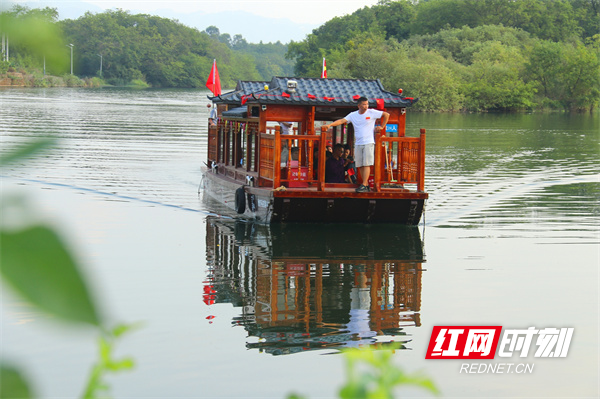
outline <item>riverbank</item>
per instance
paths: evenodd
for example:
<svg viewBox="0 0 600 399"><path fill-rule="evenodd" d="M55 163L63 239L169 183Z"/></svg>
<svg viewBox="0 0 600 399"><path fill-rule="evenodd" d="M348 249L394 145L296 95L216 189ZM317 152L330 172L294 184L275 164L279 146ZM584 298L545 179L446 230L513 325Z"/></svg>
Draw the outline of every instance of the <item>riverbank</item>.
<svg viewBox="0 0 600 399"><path fill-rule="evenodd" d="M9 71L3 74L0 74L0 87L99 87L107 85L105 81L97 77L82 79L74 75L70 75L68 74L61 76L46 75L41 73L26 73L13 71Z"/></svg>
<svg viewBox="0 0 600 399"><path fill-rule="evenodd" d="M87 87L92 88L113 86L100 77L91 77L81 78L75 75L67 74L61 76L47 75L38 71L29 73L25 71L18 72L14 70L9 70L5 73L0 74L0 87ZM142 80L135 80L123 85L127 87L146 88L151 87L149 84Z"/></svg>

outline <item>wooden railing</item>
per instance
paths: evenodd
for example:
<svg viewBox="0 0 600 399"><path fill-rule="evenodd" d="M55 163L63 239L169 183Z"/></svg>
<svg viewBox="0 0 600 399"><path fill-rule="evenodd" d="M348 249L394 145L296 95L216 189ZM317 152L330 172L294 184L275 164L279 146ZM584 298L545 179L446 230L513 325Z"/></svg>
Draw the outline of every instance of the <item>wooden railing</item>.
<svg viewBox="0 0 600 399"><path fill-rule="evenodd" d="M283 185L290 187L301 187L316 186L319 190L323 189L325 161L324 156L315 156L315 148L324 149L324 135L298 135L294 134L284 135L280 133L280 127L276 126L273 130L274 134L264 133L260 134L261 146L259 175L264 186L272 182L274 189ZM297 160L292 154L293 148L297 149Z"/></svg>
<svg viewBox="0 0 600 399"><path fill-rule="evenodd" d="M280 165L283 169L280 178L280 183L292 187L307 187L312 184L316 186L319 181L318 173L319 169L317 162L321 157L315 155L315 149L324 147L314 145L320 142L322 136L316 135L285 135L279 134L281 149L281 154L287 161L281 162Z"/></svg>
<svg viewBox="0 0 600 399"><path fill-rule="evenodd" d="M323 128L320 134L312 135L300 135L296 134L282 135L278 126L270 130L274 133L259 133L259 143L258 165L247 169L257 169L259 178L258 186L278 188L282 185L289 187L315 187L321 192L328 186L325 182L325 154L326 132ZM375 163L372 169L373 183L376 193L391 188L402 187L406 184L416 184L417 190L424 191L425 160L425 129L421 129L420 137L389 137L377 134L375 146ZM228 164L229 152L238 153L237 148L224 145L232 132L225 126L219 126L219 129L211 130L208 139L213 141L209 147L209 158ZM256 146L250 133L248 140L248 150ZM298 149L298 158L293 160L292 152L293 147ZM282 154L285 164L282 164Z"/></svg>
<svg viewBox="0 0 600 399"><path fill-rule="evenodd" d="M376 137L375 167L374 184L376 191L380 191L382 187L384 188L407 184L416 184L419 191L424 191L425 159L425 129L421 129L419 137L394 137L380 136Z"/></svg>

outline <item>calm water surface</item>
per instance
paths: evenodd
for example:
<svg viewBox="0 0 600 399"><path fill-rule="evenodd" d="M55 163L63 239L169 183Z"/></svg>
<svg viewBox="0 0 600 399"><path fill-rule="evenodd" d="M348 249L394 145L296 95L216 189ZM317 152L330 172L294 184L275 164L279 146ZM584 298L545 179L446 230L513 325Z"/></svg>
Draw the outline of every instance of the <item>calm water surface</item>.
<svg viewBox="0 0 600 399"><path fill-rule="evenodd" d="M186 90L62 89L0 90L1 152L41 133L61 137L60 147L47 155L1 172L3 196L21 196L35 208L35 216L59 227L83 264L105 315L114 322L143 322L143 327L118 344L117 355L135 357L136 369L108 378L113 397L283 397L294 391L311 398L334 397L345 378L343 357L334 355L342 348L368 345L382 348L394 340L402 345L395 353L395 363L407 371L423 371L435 381L445 397L598 397L600 166L599 118L591 115L438 115L410 113L407 126L410 135L427 128L426 187L431 195L420 227L343 225L261 226L233 220L223 209L197 195L206 148L207 92ZM78 397L96 355L94 331L65 327L27 307L8 290L3 290L1 353L25 369L41 397ZM567 358L499 358L487 363L534 364L534 373L461 374L462 360L424 360L434 325L497 325L506 328L575 328ZM426 392L411 388L398 391L404 397L427 396Z"/></svg>

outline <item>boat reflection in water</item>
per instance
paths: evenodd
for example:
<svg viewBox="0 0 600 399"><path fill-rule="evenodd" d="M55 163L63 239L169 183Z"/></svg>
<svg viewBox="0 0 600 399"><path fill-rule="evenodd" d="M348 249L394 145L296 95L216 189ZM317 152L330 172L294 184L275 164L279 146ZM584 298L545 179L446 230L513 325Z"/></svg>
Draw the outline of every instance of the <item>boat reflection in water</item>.
<svg viewBox="0 0 600 399"><path fill-rule="evenodd" d="M242 315L233 319L233 324L243 326L249 333L247 347L275 355L288 354L318 349L364 346L384 346L393 342L401 342L401 348L406 348L410 339L404 327L420 326L421 278L424 255L419 231L416 227L391 225L349 225L301 224L265 225L209 217L207 221L207 262L209 269L208 278L204 286L204 300L206 304L229 303L242 309Z"/></svg>

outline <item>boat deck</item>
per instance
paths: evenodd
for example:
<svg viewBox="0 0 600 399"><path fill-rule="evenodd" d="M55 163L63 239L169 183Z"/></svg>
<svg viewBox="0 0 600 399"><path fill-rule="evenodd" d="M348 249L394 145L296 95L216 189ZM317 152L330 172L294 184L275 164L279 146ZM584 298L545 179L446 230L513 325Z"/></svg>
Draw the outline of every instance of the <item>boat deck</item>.
<svg viewBox="0 0 600 399"><path fill-rule="evenodd" d="M289 187L281 186L275 189L268 187L245 186L248 193L255 194L262 196L268 196L271 192L273 197L296 198L351 198L374 199L399 198L408 199L428 199L428 193L424 191L420 191L416 189L416 185L409 183L404 186L400 183L388 184L383 184L378 192L371 188L371 191L363 193L356 193L357 185L346 183L325 183L321 190L317 184L308 183L306 186L296 187ZM255 178L256 174L250 173L232 173L232 167L226 167L221 170L226 173L218 175L222 180L228 182L236 187L246 183L245 176L251 176Z"/></svg>
<svg viewBox="0 0 600 399"><path fill-rule="evenodd" d="M327 187L323 190L318 190L318 187L289 188L278 190L273 190L273 197L295 197L299 198L308 197L319 197L336 198L341 197L364 198L401 198L424 199L428 199L428 193L404 188L383 188L378 192L372 190L368 192L358 193L355 191L356 185L348 185L348 187Z"/></svg>

